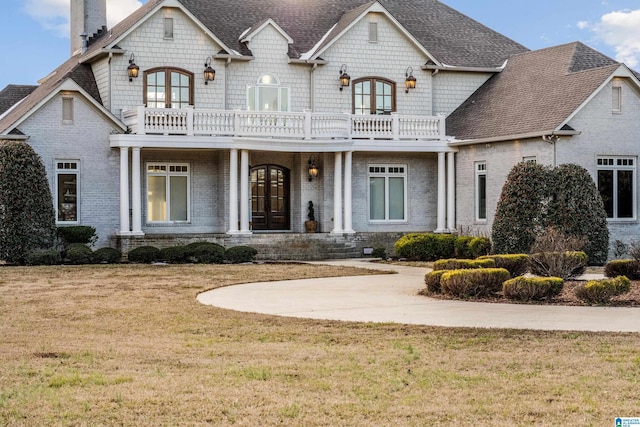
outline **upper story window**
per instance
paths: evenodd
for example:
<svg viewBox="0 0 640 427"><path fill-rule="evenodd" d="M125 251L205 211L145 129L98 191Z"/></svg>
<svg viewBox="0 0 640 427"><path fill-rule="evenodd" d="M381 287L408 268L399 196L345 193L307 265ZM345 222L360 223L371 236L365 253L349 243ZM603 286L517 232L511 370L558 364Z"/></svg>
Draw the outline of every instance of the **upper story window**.
<svg viewBox="0 0 640 427"><path fill-rule="evenodd" d="M378 42L378 24L375 22L370 22L369 25L369 42L374 43Z"/></svg>
<svg viewBox="0 0 640 427"><path fill-rule="evenodd" d="M285 86L281 86L279 79L274 74L264 74L257 80L256 85L247 86L247 109L250 111L289 111L289 88Z"/></svg>
<svg viewBox="0 0 640 427"><path fill-rule="evenodd" d="M612 88L612 112L614 113L618 113L622 112L622 88L619 84L619 82L614 82L614 86Z"/></svg>
<svg viewBox="0 0 640 427"><path fill-rule="evenodd" d="M155 68L144 72L144 103L149 108L183 108L189 105L193 105L193 73L184 70L173 68Z"/></svg>
<svg viewBox="0 0 640 427"><path fill-rule="evenodd" d="M173 18L164 18L164 38L167 39L173 39L174 37L174 27Z"/></svg>
<svg viewBox="0 0 640 427"><path fill-rule="evenodd" d="M73 97L67 96L62 97L62 120L63 124L72 124L74 119L74 101Z"/></svg>
<svg viewBox="0 0 640 427"><path fill-rule="evenodd" d="M354 81L353 86L353 113L364 115L375 114L379 115L388 114L396 110L395 93L396 84L392 81L382 78L370 77Z"/></svg>
<svg viewBox="0 0 640 427"><path fill-rule="evenodd" d="M636 199L636 157L599 157L597 160L597 182L598 188L605 206L605 210L609 219L633 219L636 215L635 211Z"/></svg>

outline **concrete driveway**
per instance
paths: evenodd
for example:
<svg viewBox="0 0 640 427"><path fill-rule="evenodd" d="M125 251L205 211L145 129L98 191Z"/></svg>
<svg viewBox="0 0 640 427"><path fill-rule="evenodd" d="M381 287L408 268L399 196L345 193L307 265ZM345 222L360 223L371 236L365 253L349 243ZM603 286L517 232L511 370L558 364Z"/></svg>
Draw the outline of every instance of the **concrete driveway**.
<svg viewBox="0 0 640 427"><path fill-rule="evenodd" d="M240 311L303 318L366 322L385 322L453 327L501 328L520 329L628 332L640 332L640 308L575 307L471 302L439 300L417 295L424 286L423 280L426 269L372 263L365 260L320 261L319 264L345 265L384 270L393 270L398 274L266 282L237 285L220 288L202 293L196 298L203 304Z"/></svg>

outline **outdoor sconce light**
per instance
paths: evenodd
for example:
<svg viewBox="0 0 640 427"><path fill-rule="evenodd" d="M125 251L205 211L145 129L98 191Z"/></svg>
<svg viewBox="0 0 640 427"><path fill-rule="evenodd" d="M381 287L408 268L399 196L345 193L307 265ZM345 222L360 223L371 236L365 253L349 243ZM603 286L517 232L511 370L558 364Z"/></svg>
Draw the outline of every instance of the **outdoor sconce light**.
<svg viewBox="0 0 640 427"><path fill-rule="evenodd" d="M134 61L135 58L133 53L132 53L129 60L129 65L127 69L128 77L129 77L129 81L132 82L133 78L137 78L139 73L139 66L136 65Z"/></svg>
<svg viewBox="0 0 640 427"><path fill-rule="evenodd" d="M406 91L404 92L408 93L410 89L415 89L416 85L416 79L413 75L413 69L412 67L408 67L405 73L406 81L405 79Z"/></svg>
<svg viewBox="0 0 640 427"><path fill-rule="evenodd" d="M344 87L348 87L349 86L351 77L347 74L346 70L347 70L346 64L341 65L340 73L340 91L342 91Z"/></svg>
<svg viewBox="0 0 640 427"><path fill-rule="evenodd" d="M204 65L205 65L204 75L205 85L207 85L209 81L214 81L215 77L215 71L211 66L211 57L208 57Z"/></svg>
<svg viewBox="0 0 640 427"><path fill-rule="evenodd" d="M317 177L319 172L319 169L315 162L315 156L311 155L308 162L308 169L309 181L313 181L313 178Z"/></svg>

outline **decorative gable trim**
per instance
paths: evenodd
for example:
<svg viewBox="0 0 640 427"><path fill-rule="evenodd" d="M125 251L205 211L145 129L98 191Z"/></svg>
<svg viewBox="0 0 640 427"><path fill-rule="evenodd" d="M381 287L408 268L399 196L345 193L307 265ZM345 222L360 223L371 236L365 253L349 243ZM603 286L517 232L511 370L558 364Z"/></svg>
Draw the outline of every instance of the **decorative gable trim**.
<svg viewBox="0 0 640 427"><path fill-rule="evenodd" d="M279 34L286 40L288 44L293 44L294 42L290 35L288 35L273 19L269 18L258 23L247 30L241 35L239 39L241 43L245 43L249 44L252 38L262 31L265 27L270 26L274 27Z"/></svg>
<svg viewBox="0 0 640 427"><path fill-rule="evenodd" d="M46 104L60 93L63 92L75 92L79 94L100 113L108 119L112 124L125 132L128 128L120 121L108 110L99 103L94 98L72 79L70 78L59 85L56 89L51 91L47 96L42 99L27 112L8 127L6 128L1 136L8 134L12 131L17 128Z"/></svg>
<svg viewBox="0 0 640 427"><path fill-rule="evenodd" d="M343 26L338 23L332 27L317 45L311 51L301 55L301 59L316 59L340 39L344 35L349 32L352 28L370 13L382 13L410 42L413 45L427 58L427 61L431 61L438 66L443 66L410 32L383 6L378 1L374 1L370 6L366 8L347 24Z"/></svg>

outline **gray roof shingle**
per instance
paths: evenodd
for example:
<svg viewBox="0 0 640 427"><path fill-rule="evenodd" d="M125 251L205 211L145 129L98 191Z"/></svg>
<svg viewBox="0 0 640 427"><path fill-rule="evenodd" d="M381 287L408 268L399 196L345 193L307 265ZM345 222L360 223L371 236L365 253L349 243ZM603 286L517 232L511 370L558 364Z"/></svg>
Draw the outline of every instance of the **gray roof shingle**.
<svg viewBox="0 0 640 427"><path fill-rule="evenodd" d="M447 118L447 134L454 136L459 140L465 140L518 135L556 130L621 64L579 42L575 42L563 45L515 55L508 62L504 70L491 78Z"/></svg>
<svg viewBox="0 0 640 427"><path fill-rule="evenodd" d="M1 115L18 102L23 99L27 96L38 87L34 85L16 85L10 84L5 87L0 93L0 115Z"/></svg>

